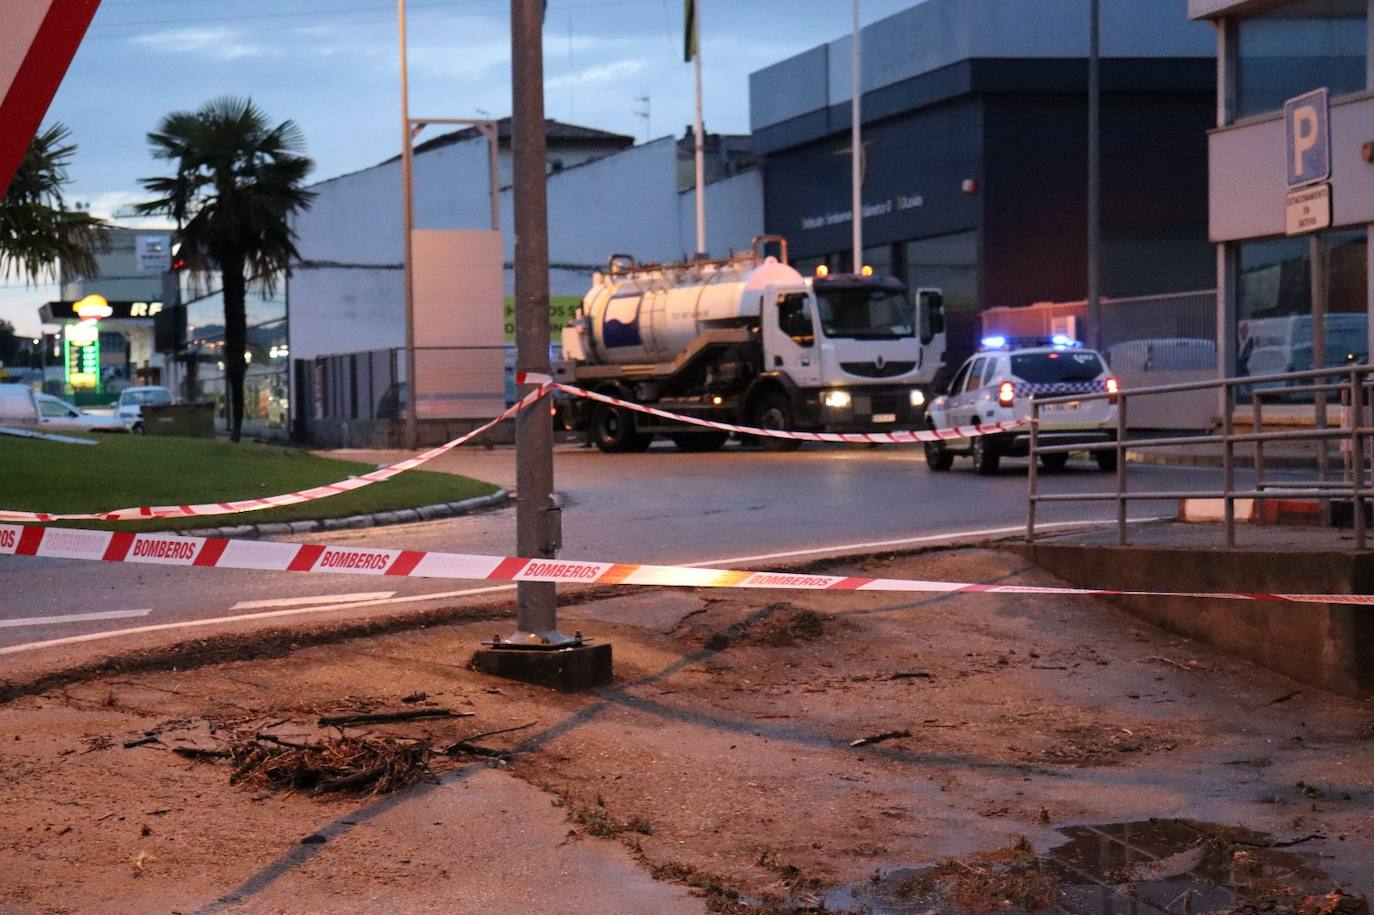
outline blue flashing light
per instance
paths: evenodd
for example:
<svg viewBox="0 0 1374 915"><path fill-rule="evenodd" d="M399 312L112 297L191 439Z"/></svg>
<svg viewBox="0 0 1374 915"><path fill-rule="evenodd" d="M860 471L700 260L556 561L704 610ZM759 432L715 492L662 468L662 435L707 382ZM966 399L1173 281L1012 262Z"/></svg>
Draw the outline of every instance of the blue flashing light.
<svg viewBox="0 0 1374 915"><path fill-rule="evenodd" d="M988 349L999 349L1004 348L1007 344L1007 340L1005 336L999 335L995 335L982 338L981 343L982 347Z"/></svg>
<svg viewBox="0 0 1374 915"><path fill-rule="evenodd" d="M1065 334L1054 334L1051 339L1052 345L1056 347L1071 348L1076 348L1081 346L1081 342L1075 340Z"/></svg>

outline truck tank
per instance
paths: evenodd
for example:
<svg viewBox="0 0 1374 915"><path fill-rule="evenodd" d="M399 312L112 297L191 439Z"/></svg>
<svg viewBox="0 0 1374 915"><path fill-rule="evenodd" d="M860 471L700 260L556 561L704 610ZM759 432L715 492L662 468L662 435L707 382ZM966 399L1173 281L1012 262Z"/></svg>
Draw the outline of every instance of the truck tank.
<svg viewBox="0 0 1374 915"><path fill-rule="evenodd" d="M565 357L595 364L638 364L670 361L707 329L744 326L759 319L764 289L770 285L804 286L807 282L797 270L771 256L760 259L747 255L727 261L668 267L622 265L613 258L608 272L595 274L592 288L584 297L580 318L563 332Z"/></svg>

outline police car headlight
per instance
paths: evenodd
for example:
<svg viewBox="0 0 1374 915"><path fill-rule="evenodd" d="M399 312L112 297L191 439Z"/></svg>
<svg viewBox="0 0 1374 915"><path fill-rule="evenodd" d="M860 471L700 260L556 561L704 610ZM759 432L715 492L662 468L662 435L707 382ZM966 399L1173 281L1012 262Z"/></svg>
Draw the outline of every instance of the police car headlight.
<svg viewBox="0 0 1374 915"><path fill-rule="evenodd" d="M916 408L923 406L926 402L926 398L924 392L919 389L912 389L909 395L909 402L911 407Z"/></svg>
<svg viewBox="0 0 1374 915"><path fill-rule="evenodd" d="M852 397L847 391L837 390L832 390L824 393L822 397L822 401L825 407L837 409L842 409L850 407L852 403Z"/></svg>

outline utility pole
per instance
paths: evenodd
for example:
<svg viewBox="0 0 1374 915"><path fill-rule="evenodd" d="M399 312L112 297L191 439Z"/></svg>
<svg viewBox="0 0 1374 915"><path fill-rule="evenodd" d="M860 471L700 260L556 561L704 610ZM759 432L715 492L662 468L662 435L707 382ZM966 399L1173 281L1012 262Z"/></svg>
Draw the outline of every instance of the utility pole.
<svg viewBox="0 0 1374 915"><path fill-rule="evenodd" d="M1100 0L1090 0L1089 15L1088 100L1087 227L1087 293L1086 297L1087 343L1092 349L1101 350L1102 340L1100 288L1101 205L1100 163Z"/></svg>
<svg viewBox="0 0 1374 915"><path fill-rule="evenodd" d="M862 268L863 244L862 207L863 151L861 139L861 47L860 0L852 0L852 27L851 82L852 86L851 123L852 237L853 256L852 273L859 274Z"/></svg>
<svg viewBox="0 0 1374 915"><path fill-rule="evenodd" d="M543 0L512 0L512 35L514 198L514 248L517 372L549 374L549 273L542 42ZM559 544L559 512L553 501L552 419L543 400L516 418L517 498L517 551L521 557L553 559ZM556 588L553 583L523 582L518 585L517 632L507 643L554 647L574 641L558 632L556 614Z"/></svg>
<svg viewBox="0 0 1374 915"><path fill-rule="evenodd" d="M696 190L695 194L696 226L696 255L704 259L708 253L706 242L704 183L705 179L704 158L703 103L700 16L701 2L698 0L692 4L693 21L691 25L692 32L695 36L694 68L695 74L695 108L694 131L695 147L694 154Z"/></svg>
<svg viewBox="0 0 1374 915"><path fill-rule="evenodd" d="M406 393L403 443L406 450L413 450L417 447L418 425L414 313L413 234L414 230L412 129L409 113L408 84L406 0L398 0L401 102L402 148L401 154L403 211L403 296L404 300Z"/></svg>
<svg viewBox="0 0 1374 915"><path fill-rule="evenodd" d="M542 37L544 0L511 0L514 189L516 373L549 374L549 271ZM586 644L579 633L569 638L557 629L556 587L553 582L517 582L516 633L506 638L498 637L473 654L472 666L479 671L565 690L586 689L610 683L612 675L612 655L610 643ZM561 539L560 513L553 500L552 418L544 398L516 417L517 505L517 552L520 557L535 560L555 558ZM522 397L535 387L524 385Z"/></svg>

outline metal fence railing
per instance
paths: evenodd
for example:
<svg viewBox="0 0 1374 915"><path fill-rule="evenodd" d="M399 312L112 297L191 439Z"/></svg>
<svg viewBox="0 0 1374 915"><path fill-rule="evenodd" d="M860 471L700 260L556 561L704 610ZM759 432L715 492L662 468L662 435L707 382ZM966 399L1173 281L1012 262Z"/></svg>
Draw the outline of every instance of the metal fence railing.
<svg viewBox="0 0 1374 915"><path fill-rule="evenodd" d="M1356 547L1363 550L1367 541L1365 503L1374 496L1370 463L1372 427L1369 407L1374 396L1374 366L1352 365L1288 373L1223 379L1122 390L1115 395L1105 393L1032 400L1028 484L1027 541L1034 541L1037 510L1041 504L1072 502L1114 502L1117 507L1117 541L1127 544L1127 506L1134 501L1224 500L1225 544L1235 546L1236 500L1310 499L1319 501L1326 519L1335 503L1350 504ZM1141 490L1128 488L1127 451L1173 447L1220 446L1222 482L1219 488L1188 490ZM1129 438L1131 406L1151 397L1210 390L1220 399L1221 427L1216 433ZM1115 440L1103 443L1067 445L1041 444L1038 432L1043 409L1053 405L1117 398L1118 414ZM1086 493L1041 493L1038 464L1042 456L1072 452L1114 450L1116 458L1115 486L1111 491ZM1265 476L1265 447L1313 445L1315 478L1274 480ZM1270 400L1298 401L1311 415L1311 426L1265 431L1263 405ZM1253 479L1243 487L1236 482L1237 445L1254 445ZM1237 429L1236 402L1246 398L1253 412L1248 429ZM1328 397L1341 404L1339 427L1328 425ZM1333 473L1328 446L1334 442L1340 446L1342 458L1339 472Z"/></svg>

